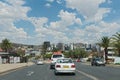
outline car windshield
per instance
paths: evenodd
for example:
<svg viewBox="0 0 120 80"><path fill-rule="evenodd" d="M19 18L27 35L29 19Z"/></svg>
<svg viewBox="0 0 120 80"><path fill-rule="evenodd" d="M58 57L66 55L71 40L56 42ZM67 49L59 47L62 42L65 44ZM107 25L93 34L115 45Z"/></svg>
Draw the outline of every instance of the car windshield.
<svg viewBox="0 0 120 80"><path fill-rule="evenodd" d="M97 58L93 60L97 61L103 61L103 60L99 58Z"/></svg>
<svg viewBox="0 0 120 80"><path fill-rule="evenodd" d="M57 62L60 63L72 63L72 60L70 59L58 59Z"/></svg>

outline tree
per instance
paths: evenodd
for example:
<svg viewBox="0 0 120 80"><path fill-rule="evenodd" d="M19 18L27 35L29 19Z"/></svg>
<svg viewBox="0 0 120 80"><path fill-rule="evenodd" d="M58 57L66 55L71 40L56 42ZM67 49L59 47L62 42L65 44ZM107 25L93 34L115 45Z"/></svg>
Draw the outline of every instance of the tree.
<svg viewBox="0 0 120 80"><path fill-rule="evenodd" d="M118 52L118 56L120 57L120 32L118 32L114 35L113 36L112 38L114 47L116 48Z"/></svg>
<svg viewBox="0 0 120 80"><path fill-rule="evenodd" d="M69 52L64 52L65 57L69 57L74 58L74 51L72 50L67 51Z"/></svg>
<svg viewBox="0 0 120 80"><path fill-rule="evenodd" d="M66 57L77 58L83 58L88 56L87 52L83 49L79 48L80 49L69 50L69 51L64 53L64 54Z"/></svg>
<svg viewBox="0 0 120 80"><path fill-rule="evenodd" d="M105 58L106 62L108 59L108 55L107 57L108 53L108 49L110 41L110 40L107 36L103 36L101 40L100 39L100 43L97 44L104 48Z"/></svg>
<svg viewBox="0 0 120 80"><path fill-rule="evenodd" d="M56 52L60 50L55 47L53 47L52 52Z"/></svg>
<svg viewBox="0 0 120 80"><path fill-rule="evenodd" d="M7 39L3 39L5 40L2 40L1 47L5 52L9 52L9 51L12 47L12 46L11 42Z"/></svg>
<svg viewBox="0 0 120 80"><path fill-rule="evenodd" d="M24 57L25 55L25 50L22 50L20 47L16 52L20 57Z"/></svg>
<svg viewBox="0 0 120 80"><path fill-rule="evenodd" d="M85 50L80 48L81 49L75 49L75 51L74 52L76 57L78 58L82 58L87 57L87 54Z"/></svg>

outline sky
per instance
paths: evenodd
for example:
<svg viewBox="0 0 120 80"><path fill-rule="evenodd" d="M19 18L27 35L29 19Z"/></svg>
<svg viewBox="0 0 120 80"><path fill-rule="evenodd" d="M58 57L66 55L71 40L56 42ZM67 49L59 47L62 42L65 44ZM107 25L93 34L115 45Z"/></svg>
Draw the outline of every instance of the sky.
<svg viewBox="0 0 120 80"><path fill-rule="evenodd" d="M15 43L20 43L33 45L37 45L41 44L45 41L49 41L52 43L60 43L58 42L67 43L94 43L98 42L101 38L101 37L106 36L110 37L116 33L116 32L120 32L120 0L0 0L0 42L2 42L2 40L6 38Z"/></svg>

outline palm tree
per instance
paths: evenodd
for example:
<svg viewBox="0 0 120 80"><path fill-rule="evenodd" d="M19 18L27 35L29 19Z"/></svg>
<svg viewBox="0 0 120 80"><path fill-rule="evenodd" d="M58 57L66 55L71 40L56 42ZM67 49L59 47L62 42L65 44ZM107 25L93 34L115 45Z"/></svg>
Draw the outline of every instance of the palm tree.
<svg viewBox="0 0 120 80"><path fill-rule="evenodd" d="M4 39L3 41L2 39L1 48L6 52L8 52L12 47L12 45L8 39Z"/></svg>
<svg viewBox="0 0 120 80"><path fill-rule="evenodd" d="M114 47L116 48L118 52L118 56L120 57L120 32L118 32L114 35L113 36L112 38Z"/></svg>
<svg viewBox="0 0 120 80"><path fill-rule="evenodd" d="M108 49L110 41L110 40L107 36L103 36L100 43L98 43L100 46L104 48L105 58L106 62L108 58L107 54L108 56Z"/></svg>

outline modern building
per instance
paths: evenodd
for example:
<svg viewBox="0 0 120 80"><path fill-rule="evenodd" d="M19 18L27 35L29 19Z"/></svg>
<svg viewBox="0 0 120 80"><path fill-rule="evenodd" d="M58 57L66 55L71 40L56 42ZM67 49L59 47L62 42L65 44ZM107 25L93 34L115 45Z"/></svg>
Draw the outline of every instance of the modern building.
<svg viewBox="0 0 120 80"><path fill-rule="evenodd" d="M85 49L85 44L81 43L74 43L73 46L74 49L78 49L81 48Z"/></svg>
<svg viewBox="0 0 120 80"><path fill-rule="evenodd" d="M108 47L108 59L113 59L114 57L115 52L115 48L113 47ZM105 52L104 51L104 48L101 47L101 51ZM105 57L105 53L103 53L104 55Z"/></svg>
<svg viewBox="0 0 120 80"><path fill-rule="evenodd" d="M58 50L64 51L65 50L64 43L58 43L56 47L57 47Z"/></svg>
<svg viewBox="0 0 120 80"><path fill-rule="evenodd" d="M50 41L45 41L43 44L44 46L48 51L51 50L51 46Z"/></svg>

